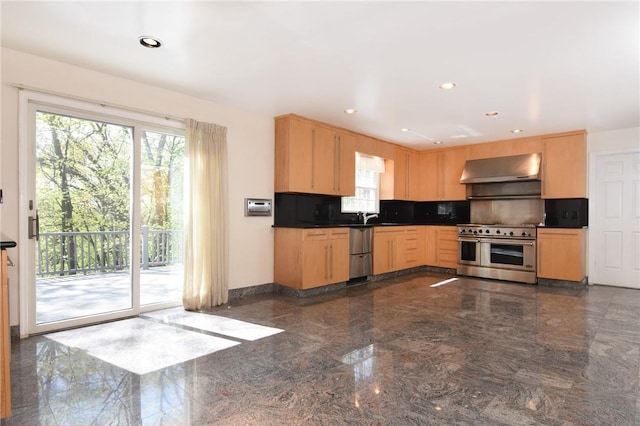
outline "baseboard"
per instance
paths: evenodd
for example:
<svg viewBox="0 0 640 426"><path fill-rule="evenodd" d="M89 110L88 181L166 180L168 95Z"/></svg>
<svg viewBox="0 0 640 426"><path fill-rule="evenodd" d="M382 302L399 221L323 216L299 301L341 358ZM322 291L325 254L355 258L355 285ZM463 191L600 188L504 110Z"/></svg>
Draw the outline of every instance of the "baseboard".
<svg viewBox="0 0 640 426"><path fill-rule="evenodd" d="M240 299L244 297L260 294L270 293L274 293L274 284L272 283L258 285L229 290L228 297L230 300L235 299Z"/></svg>
<svg viewBox="0 0 640 426"><path fill-rule="evenodd" d="M537 285L542 286L555 287L564 288L587 289L588 278L586 277L581 281L575 281L561 280L542 278L537 278Z"/></svg>

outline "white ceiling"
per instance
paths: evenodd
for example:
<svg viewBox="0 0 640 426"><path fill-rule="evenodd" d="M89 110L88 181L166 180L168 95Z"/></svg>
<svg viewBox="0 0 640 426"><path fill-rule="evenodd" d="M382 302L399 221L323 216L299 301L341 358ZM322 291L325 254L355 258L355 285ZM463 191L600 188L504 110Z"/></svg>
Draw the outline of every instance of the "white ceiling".
<svg viewBox="0 0 640 426"><path fill-rule="evenodd" d="M58 60L272 116L291 112L421 149L433 148L433 140L442 140L446 146L512 138L511 129L524 128L523 136L580 129L592 132L640 126L640 27L639 2L189 2L13 2L1 1L2 46ZM145 49L136 42L140 35L153 35L164 42L162 49ZM440 83L454 81L458 87L448 91L439 89ZM355 115L345 115L344 108L356 108ZM487 118L484 112L500 112L496 118Z"/></svg>

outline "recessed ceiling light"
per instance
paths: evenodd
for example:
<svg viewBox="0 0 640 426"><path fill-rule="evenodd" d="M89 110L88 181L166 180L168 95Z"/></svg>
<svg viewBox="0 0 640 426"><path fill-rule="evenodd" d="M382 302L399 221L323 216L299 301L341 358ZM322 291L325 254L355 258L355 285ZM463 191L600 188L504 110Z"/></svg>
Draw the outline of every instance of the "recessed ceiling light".
<svg viewBox="0 0 640 426"><path fill-rule="evenodd" d="M162 42L158 39L150 36L142 36L138 38L139 43L144 47L149 48L158 48L162 46Z"/></svg>
<svg viewBox="0 0 640 426"><path fill-rule="evenodd" d="M444 90L448 90L453 88L456 87L456 84L452 82L448 82L441 84L439 87Z"/></svg>
<svg viewBox="0 0 640 426"><path fill-rule="evenodd" d="M490 111L485 113L485 116L490 117L494 117L498 115L500 113L496 111Z"/></svg>
<svg viewBox="0 0 640 426"><path fill-rule="evenodd" d="M347 114L352 114L356 113L356 110L352 108L349 108L344 110L344 112Z"/></svg>
<svg viewBox="0 0 640 426"><path fill-rule="evenodd" d="M433 142L434 144L438 145L444 143L441 141L437 140Z"/></svg>
<svg viewBox="0 0 640 426"><path fill-rule="evenodd" d="M408 128L404 128L400 129L401 132L405 132L405 133L410 131L410 129Z"/></svg>
<svg viewBox="0 0 640 426"><path fill-rule="evenodd" d="M510 131L515 134L523 132L523 130L521 129L514 129Z"/></svg>

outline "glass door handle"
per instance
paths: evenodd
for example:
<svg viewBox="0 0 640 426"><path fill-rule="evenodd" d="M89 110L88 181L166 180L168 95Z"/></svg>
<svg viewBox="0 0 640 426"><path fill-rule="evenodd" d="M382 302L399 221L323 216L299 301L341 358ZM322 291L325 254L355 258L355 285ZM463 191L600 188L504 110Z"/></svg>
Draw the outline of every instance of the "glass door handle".
<svg viewBox="0 0 640 426"><path fill-rule="evenodd" d="M28 238L30 239L34 239L34 237L37 242L39 239L39 215L37 209L36 212L35 217L31 216L29 216L28 221Z"/></svg>

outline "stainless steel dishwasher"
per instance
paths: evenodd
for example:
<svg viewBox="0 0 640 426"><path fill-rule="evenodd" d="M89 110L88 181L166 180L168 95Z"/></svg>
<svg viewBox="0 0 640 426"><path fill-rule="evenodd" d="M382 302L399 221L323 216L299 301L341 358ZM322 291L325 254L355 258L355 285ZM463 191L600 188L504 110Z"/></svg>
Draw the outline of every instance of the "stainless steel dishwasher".
<svg viewBox="0 0 640 426"><path fill-rule="evenodd" d="M372 247L372 227L352 227L350 230L350 263L349 278L352 279L366 277L372 274L372 255L371 251Z"/></svg>

